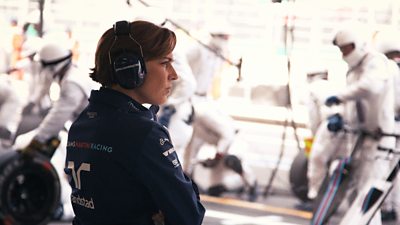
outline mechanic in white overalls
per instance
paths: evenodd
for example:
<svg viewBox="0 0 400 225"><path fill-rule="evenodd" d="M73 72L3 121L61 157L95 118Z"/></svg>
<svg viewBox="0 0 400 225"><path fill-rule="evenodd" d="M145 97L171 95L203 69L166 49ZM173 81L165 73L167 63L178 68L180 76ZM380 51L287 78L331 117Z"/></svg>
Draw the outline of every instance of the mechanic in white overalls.
<svg viewBox="0 0 400 225"><path fill-rule="evenodd" d="M210 186L208 189L208 194L218 196L227 189L223 183L227 170L230 170L239 175L249 195L249 200L254 201L256 197L256 180L254 174L249 173L249 168L243 166L241 159L234 155L229 154L229 150L238 132L233 119L213 100L209 96L210 91L214 77L222 67L224 60L216 54L223 55L227 54L229 36L229 32L222 30L221 26L217 29L211 30L211 36L208 45L214 52L200 45L194 45L186 51L186 55L196 81L196 90L192 100L194 108L193 134L184 154L183 167L184 171L189 175L193 175L194 169L198 161L198 154L201 148L206 144L216 147L216 153L213 158L202 163L213 171L210 174Z"/></svg>
<svg viewBox="0 0 400 225"><path fill-rule="evenodd" d="M400 36L399 32L395 32L387 30L380 30L375 35L375 46L378 51L379 52L384 54L390 59L389 64L392 71L393 71L395 91L395 108L396 134L400 134L400 67L400 44L399 40ZM400 212L400 202L399 183L398 185L400 179L397 176L395 186L389 195L386 199L382 206L382 220L385 221L399 220ZM397 164L397 160L391 160L392 164L390 166L390 170ZM396 149L399 149L400 137L396 143Z"/></svg>
<svg viewBox="0 0 400 225"><path fill-rule="evenodd" d="M59 85L59 97L53 104L50 110L39 126L35 131L34 137L30 142L23 150L23 152L37 151L49 157L54 165L60 177L62 195L61 198L64 213L61 219L73 218L73 213L70 198L71 189L64 175L65 151L65 140L61 136L61 143L53 158L53 153L43 151L48 141L55 137L58 138L62 131L68 128L68 122L73 121L88 104L88 98L91 90L99 88L97 84L91 80L87 72L80 69L72 63L72 52L64 45L52 41L44 44L39 53L39 55L42 66L40 73L40 83L35 83L40 86L32 93L30 101L28 105L34 106L44 95L48 94L52 83L55 82Z"/></svg>
<svg viewBox="0 0 400 225"><path fill-rule="evenodd" d="M0 150L5 150L9 148L13 143L18 126L21 120L21 116L23 107L24 106L22 97L18 93L14 83L13 78L5 74L1 74L0 77Z"/></svg>
<svg viewBox="0 0 400 225"><path fill-rule="evenodd" d="M386 133L393 133L394 129L394 86L392 77L389 71L388 62L387 58L383 55L369 50L365 39L360 36L364 33L357 31L355 27L339 30L335 35L333 43L339 48L342 53L343 60L348 64L346 89L338 91L336 95L327 98L326 105L330 106L336 104L341 104L343 107L343 113L337 114L329 117L327 123L320 124L332 132L328 133L321 127L322 135L317 136L312 148L310 157L308 174L309 182L309 191L308 195L311 199L315 197L326 173L326 166L329 159L341 149L349 150L348 147L352 140L346 135L342 135L340 131L345 123L354 129L363 129L371 132L375 132L379 129ZM385 147L394 147L394 138L383 137L378 140L367 137L363 143L361 151L359 169L360 173L353 176L357 178L356 185L357 190L362 190L363 186L367 184L370 179L377 178L381 179L385 177L384 169L378 167L385 166L383 162L377 159L381 158L380 153L377 149L378 144ZM378 225L382 224L380 210L375 215L370 224L373 225ZM347 154L342 150L341 154Z"/></svg>

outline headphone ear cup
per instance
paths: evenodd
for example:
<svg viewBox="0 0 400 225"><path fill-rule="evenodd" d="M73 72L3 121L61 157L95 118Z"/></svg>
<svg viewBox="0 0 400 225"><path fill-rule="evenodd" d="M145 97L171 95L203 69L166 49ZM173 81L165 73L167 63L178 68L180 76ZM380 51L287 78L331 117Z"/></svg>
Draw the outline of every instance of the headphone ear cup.
<svg viewBox="0 0 400 225"><path fill-rule="evenodd" d="M116 80L117 83L124 88L129 89L133 89L139 86L143 83L146 72L145 64L143 58L133 53L125 52L118 55L115 59L113 64L113 68Z"/></svg>

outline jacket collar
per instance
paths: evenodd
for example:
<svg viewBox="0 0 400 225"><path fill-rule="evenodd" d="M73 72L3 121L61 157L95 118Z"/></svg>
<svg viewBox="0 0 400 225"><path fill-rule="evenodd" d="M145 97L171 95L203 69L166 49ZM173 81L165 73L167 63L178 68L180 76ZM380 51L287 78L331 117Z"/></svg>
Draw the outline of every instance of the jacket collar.
<svg viewBox="0 0 400 225"><path fill-rule="evenodd" d="M128 113L138 113L152 120L156 120L156 115L160 107L156 105L152 105L148 108L139 103L127 95L109 88L102 87L98 90L92 90L89 100L92 103L100 103L108 105L120 111Z"/></svg>

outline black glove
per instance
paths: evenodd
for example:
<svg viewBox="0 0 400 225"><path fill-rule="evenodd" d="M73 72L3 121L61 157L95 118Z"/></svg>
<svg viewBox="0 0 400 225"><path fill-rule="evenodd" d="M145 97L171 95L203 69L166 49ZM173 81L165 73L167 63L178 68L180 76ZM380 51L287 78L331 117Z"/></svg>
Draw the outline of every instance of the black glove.
<svg viewBox="0 0 400 225"><path fill-rule="evenodd" d="M216 166L224 156L224 155L220 153L216 153L214 157L215 158L209 158L201 162L201 165L204 167L208 168L212 168Z"/></svg>
<svg viewBox="0 0 400 225"><path fill-rule="evenodd" d="M176 111L175 107L172 105L164 105L162 109L162 114L159 118L158 120L160 123L166 127L170 126L169 125L170 120L172 116Z"/></svg>
<svg viewBox="0 0 400 225"><path fill-rule="evenodd" d="M337 105L341 103L342 101L336 96L331 96L327 98L325 102L326 107L327 106L331 106L335 104Z"/></svg>
<svg viewBox="0 0 400 225"><path fill-rule="evenodd" d="M39 153L45 156L49 159L52 157L55 151L58 147L60 143L60 139L58 137L54 137L49 139L46 143L39 142L38 140L34 139L24 148L19 150L22 154L28 155L32 155L38 153Z"/></svg>
<svg viewBox="0 0 400 225"><path fill-rule="evenodd" d="M195 110L192 104L191 109L191 113L186 120L183 121L188 125L191 125L193 123L195 115Z"/></svg>
<svg viewBox="0 0 400 225"><path fill-rule="evenodd" d="M342 116L339 114L335 114L328 117L328 123L327 127L329 131L333 132L337 132L341 130L342 129L344 124Z"/></svg>

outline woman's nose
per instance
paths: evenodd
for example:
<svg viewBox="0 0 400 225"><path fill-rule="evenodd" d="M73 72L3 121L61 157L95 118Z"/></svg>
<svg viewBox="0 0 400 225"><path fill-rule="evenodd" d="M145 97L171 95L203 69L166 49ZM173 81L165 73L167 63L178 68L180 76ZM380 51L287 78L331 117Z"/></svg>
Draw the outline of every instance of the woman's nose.
<svg viewBox="0 0 400 225"><path fill-rule="evenodd" d="M172 65L170 67L170 79L173 80L177 80L179 78L178 75Z"/></svg>

